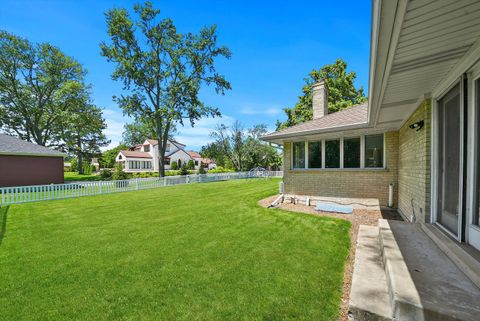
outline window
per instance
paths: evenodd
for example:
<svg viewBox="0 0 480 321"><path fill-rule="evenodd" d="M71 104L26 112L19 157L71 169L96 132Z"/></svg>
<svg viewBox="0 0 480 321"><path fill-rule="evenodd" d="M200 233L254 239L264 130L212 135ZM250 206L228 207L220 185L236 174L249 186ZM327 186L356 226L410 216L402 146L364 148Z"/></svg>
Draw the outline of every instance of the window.
<svg viewBox="0 0 480 321"><path fill-rule="evenodd" d="M328 168L339 168L340 166L340 140L326 140L325 143L325 167Z"/></svg>
<svg viewBox="0 0 480 321"><path fill-rule="evenodd" d="M149 152L150 150L150 145L144 145L144 152Z"/></svg>
<svg viewBox="0 0 480 321"><path fill-rule="evenodd" d="M309 142L308 145L308 167L311 168L322 168L322 143L321 141L318 141L314 142Z"/></svg>
<svg viewBox="0 0 480 321"><path fill-rule="evenodd" d="M378 135L371 135L365 136L365 168L381 168L384 166L383 161L383 156L384 150L383 143L384 141L383 134Z"/></svg>
<svg viewBox="0 0 480 321"><path fill-rule="evenodd" d="M164 160L164 165L170 165L170 159L168 158Z"/></svg>
<svg viewBox="0 0 480 321"><path fill-rule="evenodd" d="M118 159L121 160L122 159L122 155L119 155Z"/></svg>
<svg viewBox="0 0 480 321"><path fill-rule="evenodd" d="M360 137L356 138L349 138L344 139L343 147L344 153L343 152L344 158L344 168L360 168L360 150L361 148Z"/></svg>
<svg viewBox="0 0 480 321"><path fill-rule="evenodd" d="M195 160L194 162L195 166L198 166L198 160Z"/></svg>
<svg viewBox="0 0 480 321"><path fill-rule="evenodd" d="M294 143L293 144L293 168L305 168L305 142L296 142Z"/></svg>

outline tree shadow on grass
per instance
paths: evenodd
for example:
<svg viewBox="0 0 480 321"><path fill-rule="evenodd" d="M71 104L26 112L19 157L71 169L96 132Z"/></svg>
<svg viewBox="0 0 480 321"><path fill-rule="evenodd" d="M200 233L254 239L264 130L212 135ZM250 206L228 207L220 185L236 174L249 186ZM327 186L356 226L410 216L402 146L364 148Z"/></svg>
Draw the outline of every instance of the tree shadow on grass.
<svg viewBox="0 0 480 321"><path fill-rule="evenodd" d="M9 206L3 206L5 207L0 207L0 246L1 246L4 236L6 232L7 215L8 209L9 211Z"/></svg>

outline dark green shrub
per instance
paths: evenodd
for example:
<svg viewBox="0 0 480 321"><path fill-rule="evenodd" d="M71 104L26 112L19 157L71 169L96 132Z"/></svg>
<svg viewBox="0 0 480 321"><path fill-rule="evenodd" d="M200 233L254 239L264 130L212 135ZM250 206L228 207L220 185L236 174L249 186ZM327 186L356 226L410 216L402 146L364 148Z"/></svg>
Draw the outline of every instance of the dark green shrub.
<svg viewBox="0 0 480 321"><path fill-rule="evenodd" d="M188 165L183 164L180 169L179 174L182 175L188 175L189 173L187 166Z"/></svg>
<svg viewBox="0 0 480 321"><path fill-rule="evenodd" d="M110 180L112 178L112 174L111 170L101 170L100 172L100 176L101 180Z"/></svg>
<svg viewBox="0 0 480 321"><path fill-rule="evenodd" d="M189 170L193 170L195 167L194 161L193 160L189 160L187 166L187 167Z"/></svg>
<svg viewBox="0 0 480 321"><path fill-rule="evenodd" d="M128 174L123 171L123 168L121 164L117 164L115 167L115 170L112 175L112 179L115 180L123 180L128 179Z"/></svg>
<svg viewBox="0 0 480 321"><path fill-rule="evenodd" d="M206 174L206 169L205 171L204 164L202 163L200 163L200 168L199 166L198 174Z"/></svg>
<svg viewBox="0 0 480 321"><path fill-rule="evenodd" d="M171 170L177 170L178 166L177 162L176 161L172 161L174 162L171 162Z"/></svg>

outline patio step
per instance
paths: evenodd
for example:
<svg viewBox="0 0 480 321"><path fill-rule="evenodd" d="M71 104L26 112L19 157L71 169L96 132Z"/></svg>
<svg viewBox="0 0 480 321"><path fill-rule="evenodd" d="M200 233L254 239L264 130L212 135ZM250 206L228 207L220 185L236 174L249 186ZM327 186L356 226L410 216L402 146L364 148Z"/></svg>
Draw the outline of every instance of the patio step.
<svg viewBox="0 0 480 321"><path fill-rule="evenodd" d="M359 228L353 275L349 306L349 313L352 319L356 321L358 320L381 321L391 320L392 311L389 297L386 277L379 240L379 228L375 226L371 226L361 225Z"/></svg>
<svg viewBox="0 0 480 321"><path fill-rule="evenodd" d="M480 290L438 247L423 231L420 225L397 221L379 220L380 236L380 244L387 278L387 282L394 320L404 321L409 320L427 321L431 320L458 321L470 321L479 320L480 310Z"/></svg>

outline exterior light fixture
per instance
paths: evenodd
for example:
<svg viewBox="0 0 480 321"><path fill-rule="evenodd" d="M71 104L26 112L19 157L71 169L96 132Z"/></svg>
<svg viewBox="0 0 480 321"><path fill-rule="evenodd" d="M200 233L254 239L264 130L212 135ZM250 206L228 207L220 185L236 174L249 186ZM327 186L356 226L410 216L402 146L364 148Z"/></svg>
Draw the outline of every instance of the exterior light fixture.
<svg viewBox="0 0 480 321"><path fill-rule="evenodd" d="M422 129L424 125L424 120L421 120L416 122L409 125L410 130L411 129L416 129L416 131L418 131Z"/></svg>

